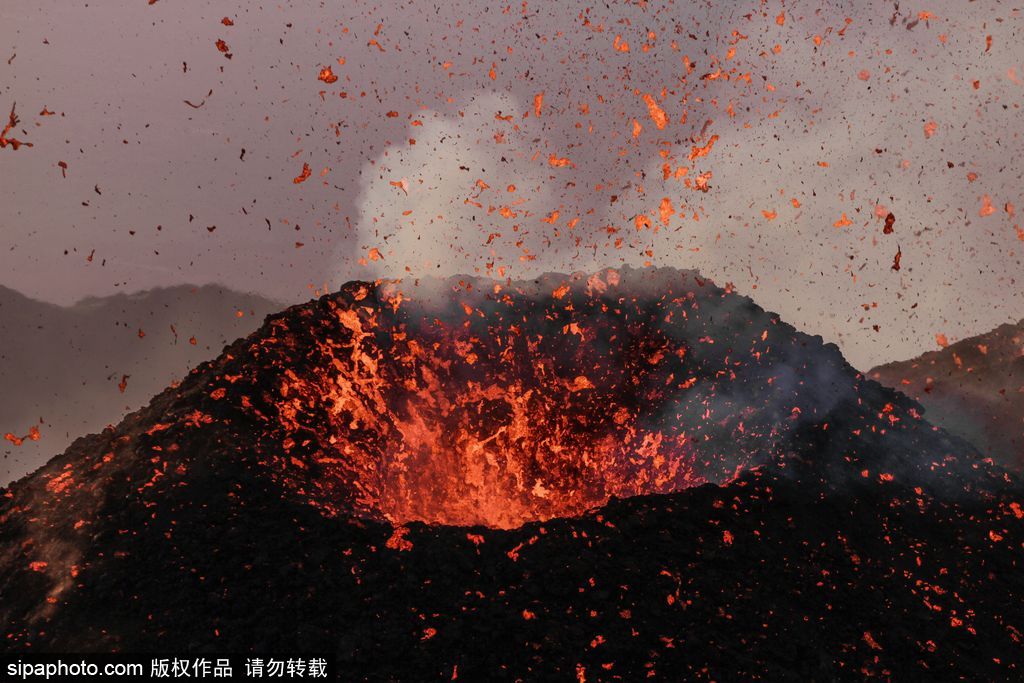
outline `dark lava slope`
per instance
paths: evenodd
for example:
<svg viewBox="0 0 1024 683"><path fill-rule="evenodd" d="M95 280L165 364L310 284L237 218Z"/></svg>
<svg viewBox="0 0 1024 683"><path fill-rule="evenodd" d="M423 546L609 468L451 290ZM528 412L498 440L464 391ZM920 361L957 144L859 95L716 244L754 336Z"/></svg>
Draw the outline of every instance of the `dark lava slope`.
<svg viewBox="0 0 1024 683"><path fill-rule="evenodd" d="M410 286L400 304L380 286L361 283L276 316L112 429L80 439L41 469L4 490L0 514L0 615L8 651L333 651L345 680L824 680L870 676L900 679L1019 679L1024 657L1023 489L1016 478L982 461L970 446L925 422L915 402L857 374L832 346L800 333L740 296L686 271L625 271L585 277L550 276L498 292L481 280L467 306L467 284L449 280L427 307ZM609 462L608 471L632 471L658 492L613 499L590 512L502 529L409 522L444 517L444 499L431 494L432 508L388 504L426 484L388 459L408 430L412 392L430 375L434 394L465 386L498 367L544 367L530 382L530 401L547 386L571 387L562 402L579 430L656 430L674 448ZM544 499L539 516L550 517L564 479L592 489L601 468L580 465L546 480L546 451L535 450L528 468L515 470L533 488L530 494L495 486L517 506ZM443 327L451 344L476 343L477 362L428 355L405 361L408 338L429 339L427 320ZM690 488L663 493L662 461L667 456L690 459ZM525 340L492 365L487 331L515 325ZM373 391L382 391L378 425L356 417ZM474 409L492 421L512 420L484 394ZM631 365L614 350L638 343L648 364ZM359 391L334 397L332 387L348 377ZM616 420L602 423L600 409L614 399ZM359 363L384 384L366 385ZM575 322L584 334L558 334ZM382 462L348 462L371 453ZM623 405L643 415L631 423Z"/></svg>

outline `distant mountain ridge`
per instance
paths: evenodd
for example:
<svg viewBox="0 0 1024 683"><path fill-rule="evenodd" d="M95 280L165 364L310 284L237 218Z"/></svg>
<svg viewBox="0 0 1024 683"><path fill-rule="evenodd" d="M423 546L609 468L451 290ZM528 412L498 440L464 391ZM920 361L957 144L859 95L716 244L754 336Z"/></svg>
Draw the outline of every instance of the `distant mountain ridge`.
<svg viewBox="0 0 1024 683"><path fill-rule="evenodd" d="M280 302L214 285L185 285L103 297L87 297L67 307L33 299L8 287L0 286L0 388L0 437L9 433L15 438L0 441L0 480L4 483L26 474L69 446L72 439L84 433L97 432L146 402L152 395L228 343L255 330L266 314L281 308ZM17 447L14 441L28 435L33 426L40 430L39 440L25 439Z"/></svg>
<svg viewBox="0 0 1024 683"><path fill-rule="evenodd" d="M924 405L928 419L974 444L984 454L1004 466L1019 472L1024 468L1024 319L1016 323L1004 324L989 332L959 341L942 349L925 353L914 359L881 365L867 372L869 377L902 392Z"/></svg>

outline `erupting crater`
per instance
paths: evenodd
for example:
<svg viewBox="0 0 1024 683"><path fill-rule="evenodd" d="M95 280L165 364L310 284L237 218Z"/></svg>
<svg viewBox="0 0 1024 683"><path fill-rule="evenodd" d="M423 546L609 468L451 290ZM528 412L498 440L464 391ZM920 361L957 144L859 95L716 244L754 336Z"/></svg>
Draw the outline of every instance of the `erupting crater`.
<svg viewBox="0 0 1024 683"><path fill-rule="evenodd" d="M382 290L380 305L336 309L342 335L321 340L325 359L313 374L290 373L281 388L284 424L289 431L301 429L300 413L316 408L323 413L321 437L332 447L317 461L325 467L325 488L344 487L359 511L399 524L412 521L511 528L529 521L576 515L616 497L670 492L705 481L695 470L687 435L676 418L675 399L686 383L687 347L648 320L636 320L600 305L573 313L565 291L548 293L547 301L506 293L501 284L479 293L468 283L447 302L407 300L397 289ZM562 315L535 315L524 307L562 309ZM367 289L352 293L357 301L366 301Z"/></svg>
<svg viewBox="0 0 1024 683"><path fill-rule="evenodd" d="M835 346L797 331L745 297L684 270L624 270L585 275L549 275L527 282L464 279L346 284L341 290L281 312L109 430L85 438L0 495L0 622L8 625L5 647L36 651L330 651L351 680L612 680L657 678L828 679L851 672L893 678L1019 678L1024 522L1021 480L983 461L974 449L921 419L920 405L851 369ZM802 657L801 643L814 641L828 657Z"/></svg>
<svg viewBox="0 0 1024 683"><path fill-rule="evenodd" d="M791 368L776 366L769 375L760 370L771 354L767 327L749 330L751 323L772 324L745 311L739 329L718 300L719 321L702 320L698 293L718 299L737 297L696 277L655 278L649 283L636 272L629 287L619 286L624 275L609 269L591 276L550 275L528 282L457 279L424 283L351 283L313 308L271 321L272 334L262 340L262 352L277 356L263 366L274 371L276 423L270 434L285 451L284 483L329 513L367 516L400 524L417 521L435 524L513 528L530 521L578 515L613 498L670 492L707 482L721 482L766 459L779 424L794 421L801 411L777 413L778 389L792 389ZM758 383L743 388L773 409L757 411L746 398L736 396L736 380ZM749 350L741 363L732 342L738 333ZM708 325L716 325L719 339L708 336Z"/></svg>

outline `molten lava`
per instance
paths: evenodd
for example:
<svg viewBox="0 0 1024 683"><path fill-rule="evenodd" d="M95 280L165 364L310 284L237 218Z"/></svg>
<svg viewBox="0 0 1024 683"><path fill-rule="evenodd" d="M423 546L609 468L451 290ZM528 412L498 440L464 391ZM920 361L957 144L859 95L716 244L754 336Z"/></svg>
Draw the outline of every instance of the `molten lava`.
<svg viewBox="0 0 1024 683"><path fill-rule="evenodd" d="M453 291L445 302L421 302L393 287L382 292L378 303L366 285L354 292L351 308L331 303L339 334L320 340L314 373L287 372L280 387L282 428L289 433L300 433L310 410L321 411L327 419L319 422L318 442L331 444L313 459L325 470L315 499L330 510L350 491L356 510L399 524L416 520L433 523L511 528L533 520L576 515L616 497L675 491L705 481L695 470L687 435L676 418L675 402L689 381L686 346L669 335L658 323L682 314L687 300L665 301L645 311L610 308L599 296L584 296L576 303L557 289L540 298L510 291L495 283L488 292L476 292L471 284ZM590 295L604 291L605 281L591 278ZM548 307L546 315L530 314Z"/></svg>

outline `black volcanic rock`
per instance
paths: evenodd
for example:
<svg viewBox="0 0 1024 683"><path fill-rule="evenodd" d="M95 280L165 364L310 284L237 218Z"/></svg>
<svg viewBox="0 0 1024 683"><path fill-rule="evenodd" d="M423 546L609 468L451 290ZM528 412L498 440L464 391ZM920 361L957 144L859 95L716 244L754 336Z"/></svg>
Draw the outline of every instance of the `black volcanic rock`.
<svg viewBox="0 0 1024 683"><path fill-rule="evenodd" d="M745 298L683 271L628 271L587 277L549 276L496 289L486 281L407 286L403 303L386 286L352 282L340 292L269 318L257 333L236 343L113 429L77 440L68 451L4 491L0 517L0 614L9 651L333 651L345 680L814 680L876 676L899 679L1019 679L1024 627L1024 490L1017 478L982 460L971 446L924 421L919 404L855 373L835 348L794 330ZM390 479L392 442L409 399L396 387L416 385L430 369L439 401L504 368L528 375L513 343L490 347L487 329L520 327L533 361L551 356L542 373L551 386L573 386L565 407L582 412L581 430L608 429L599 410L612 398L637 411L630 428L659 428L694 462L694 486L671 493L614 498L590 512L502 529L407 522L395 529L366 491L384 501L394 481L417 481L408 471ZM445 320L446 343L474 342L475 363L427 367L403 360L408 338L429 346L433 320ZM333 384L355 377L364 363L388 380L378 424L359 421L357 399L372 394L367 385L337 398ZM617 351L654 338L649 367ZM381 460L368 464L344 459L374 447ZM586 367L580 361L599 348L612 362ZM600 402L576 390L583 370ZM562 473L590 486L593 471L572 469ZM561 332L574 322L588 333ZM494 349L512 350L495 362Z"/></svg>

